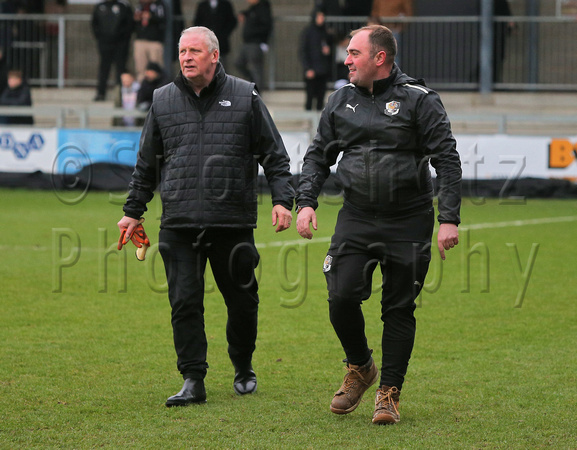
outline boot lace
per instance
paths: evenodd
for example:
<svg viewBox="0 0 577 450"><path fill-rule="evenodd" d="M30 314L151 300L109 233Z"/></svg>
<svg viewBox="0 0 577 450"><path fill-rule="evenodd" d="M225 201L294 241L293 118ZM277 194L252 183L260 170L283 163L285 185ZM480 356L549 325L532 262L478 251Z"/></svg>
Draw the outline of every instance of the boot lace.
<svg viewBox="0 0 577 450"><path fill-rule="evenodd" d="M343 385L343 390L347 391L355 387L358 381L359 382L366 386L370 386L370 384L365 381L365 377L357 370L351 367L345 366L344 369L348 371L348 375L345 378Z"/></svg>
<svg viewBox="0 0 577 450"><path fill-rule="evenodd" d="M385 392L381 389L377 390L376 411L381 410L385 410L390 412L398 416L399 414L396 404L395 400L393 399L393 395L398 392L395 388L391 388Z"/></svg>

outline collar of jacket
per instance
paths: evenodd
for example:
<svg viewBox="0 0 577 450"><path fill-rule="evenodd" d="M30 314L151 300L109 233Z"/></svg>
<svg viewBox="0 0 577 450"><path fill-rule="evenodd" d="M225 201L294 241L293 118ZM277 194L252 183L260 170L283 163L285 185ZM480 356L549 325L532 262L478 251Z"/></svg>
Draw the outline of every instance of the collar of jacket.
<svg viewBox="0 0 577 450"><path fill-rule="evenodd" d="M377 95L384 92L392 85L393 85L396 80L401 72L396 64L394 64L389 76L383 79L374 81L373 84L373 95Z"/></svg>
<svg viewBox="0 0 577 450"><path fill-rule="evenodd" d="M195 99L202 99L207 97L213 94L224 82L226 74L222 65L219 61L216 67L215 74L212 80L207 87L202 89L199 95L196 95L188 80L187 81L180 70L174 81L174 84L183 92Z"/></svg>
<svg viewBox="0 0 577 450"><path fill-rule="evenodd" d="M395 63L388 77L383 79L373 81L373 86L372 95L367 88L359 87L356 88L364 94L369 96L374 95L378 95L384 92L391 86L395 84L405 83L410 81L410 77L409 77L401 71Z"/></svg>

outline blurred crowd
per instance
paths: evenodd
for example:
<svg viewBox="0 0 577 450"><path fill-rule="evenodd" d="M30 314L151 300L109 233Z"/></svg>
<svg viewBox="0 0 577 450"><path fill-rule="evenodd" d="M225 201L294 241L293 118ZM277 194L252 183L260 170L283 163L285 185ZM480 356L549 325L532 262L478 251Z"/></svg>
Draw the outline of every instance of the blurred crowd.
<svg viewBox="0 0 577 450"><path fill-rule="evenodd" d="M93 6L90 26L98 51L99 60L94 101L113 100L117 106L130 110L146 111L151 101L152 91L171 81L174 74L173 67L165 67L168 61L177 61L176 49L167 55L165 45L169 24L165 0L103 0ZM403 40L405 21L394 22L393 17L409 17L414 15L413 0L310 0L311 19L300 35L297 45L306 95L304 109L322 110L328 89L337 89L348 82L348 68L344 65L349 30L358 27L358 17L365 17L367 24L379 23L391 28L398 43L397 65L403 61ZM193 6L194 14L189 23L183 20L181 0L171 0L171 16L178 18L174 21L172 36L175 49L181 31L187 26L206 26L214 31L220 42L220 59L225 69L233 69L236 74L255 83L258 89L266 89L264 68L274 24L272 2L268 0L245 0L243 8L237 13L231 0L197 0ZM41 40L46 41L48 55L54 56L58 25L48 21L40 31L36 22L24 19L0 23L0 105L17 104L30 105L29 87L25 79L42 75L31 71L28 62L38 49L34 46ZM35 14L64 12L67 0L0 0L0 14ZM510 30L508 23L495 30L495 70L494 81L499 80L504 54L504 38ZM8 85L9 71L14 78L14 71L19 73L21 89L29 94L17 95ZM494 15L512 15L507 0L494 0ZM235 54L231 57L231 36L236 27L241 27L241 42L235 48ZM326 17L355 17L355 22L333 22L327 27ZM115 122L120 125L138 125L140 121L129 116Z"/></svg>

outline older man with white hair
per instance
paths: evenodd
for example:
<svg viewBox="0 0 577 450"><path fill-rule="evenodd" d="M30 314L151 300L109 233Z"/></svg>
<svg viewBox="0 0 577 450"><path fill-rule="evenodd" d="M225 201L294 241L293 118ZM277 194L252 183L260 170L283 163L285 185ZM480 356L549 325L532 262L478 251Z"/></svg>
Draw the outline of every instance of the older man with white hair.
<svg viewBox="0 0 577 450"><path fill-rule="evenodd" d="M129 188L129 195L123 209L125 214L118 224L121 231L121 246L128 241L138 226L155 189L159 188L163 209L160 226L159 246L167 274L177 366L184 379L183 389L165 402L167 407L206 402L204 380L207 373L207 341L204 328L204 275L206 263L210 263L215 280L227 306L228 318L226 329L229 355L235 369L234 390L239 395L254 393L258 387L252 360L257 335L258 287L254 274L260 258L255 246L253 231L257 222L257 184L258 164L262 166L271 190L272 202L272 223L278 233L290 227L294 193L288 155L278 131L267 109L252 83L227 75L219 61L219 43L214 33L206 27L192 27L183 31L179 43L180 72L172 83L156 90L143 128L137 162Z"/></svg>

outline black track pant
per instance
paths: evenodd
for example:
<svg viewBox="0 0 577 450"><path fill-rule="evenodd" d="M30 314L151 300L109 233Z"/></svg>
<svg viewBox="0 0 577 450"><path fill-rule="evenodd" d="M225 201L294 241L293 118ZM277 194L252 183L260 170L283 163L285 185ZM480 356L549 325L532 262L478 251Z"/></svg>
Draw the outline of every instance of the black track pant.
<svg viewBox="0 0 577 450"><path fill-rule="evenodd" d="M305 110L309 111L313 109L313 101L315 104L315 109L320 112L324 106L325 97L327 81L328 81L328 76L317 76L312 79L305 79L306 95Z"/></svg>
<svg viewBox="0 0 577 450"><path fill-rule="evenodd" d="M254 351L257 334L258 308L258 286L253 272L259 261L259 256L254 244L253 229L227 229L187 230L183 231L162 229L159 236L160 252L164 261L169 290L169 298L172 309L172 323L175 349L177 354L177 366L184 378L204 379L207 369L207 343L204 321L204 277L207 260L209 261L218 288L224 298L228 313L226 332L229 356L234 364L242 365L250 362Z"/></svg>
<svg viewBox="0 0 577 450"><path fill-rule="evenodd" d="M128 43L122 42L115 43L99 43L98 47L99 49L100 59L98 73L97 94L105 97L107 89L107 84L111 69L114 64L115 68L115 84L120 86L120 75L126 71L126 64L129 53Z"/></svg>
<svg viewBox="0 0 577 450"><path fill-rule="evenodd" d="M383 323L382 350L381 385L394 386L401 390L413 347L416 329L414 313L416 306L415 301L421 290L429 266L431 241L435 210L431 208L404 216L391 218L360 216L344 207L340 212L332 242L323 268L327 280L330 320L342 345L348 362L355 365L364 364L371 356L365 333L365 321L361 306L363 301L370 297L373 271L380 265L382 276L381 319Z"/></svg>

